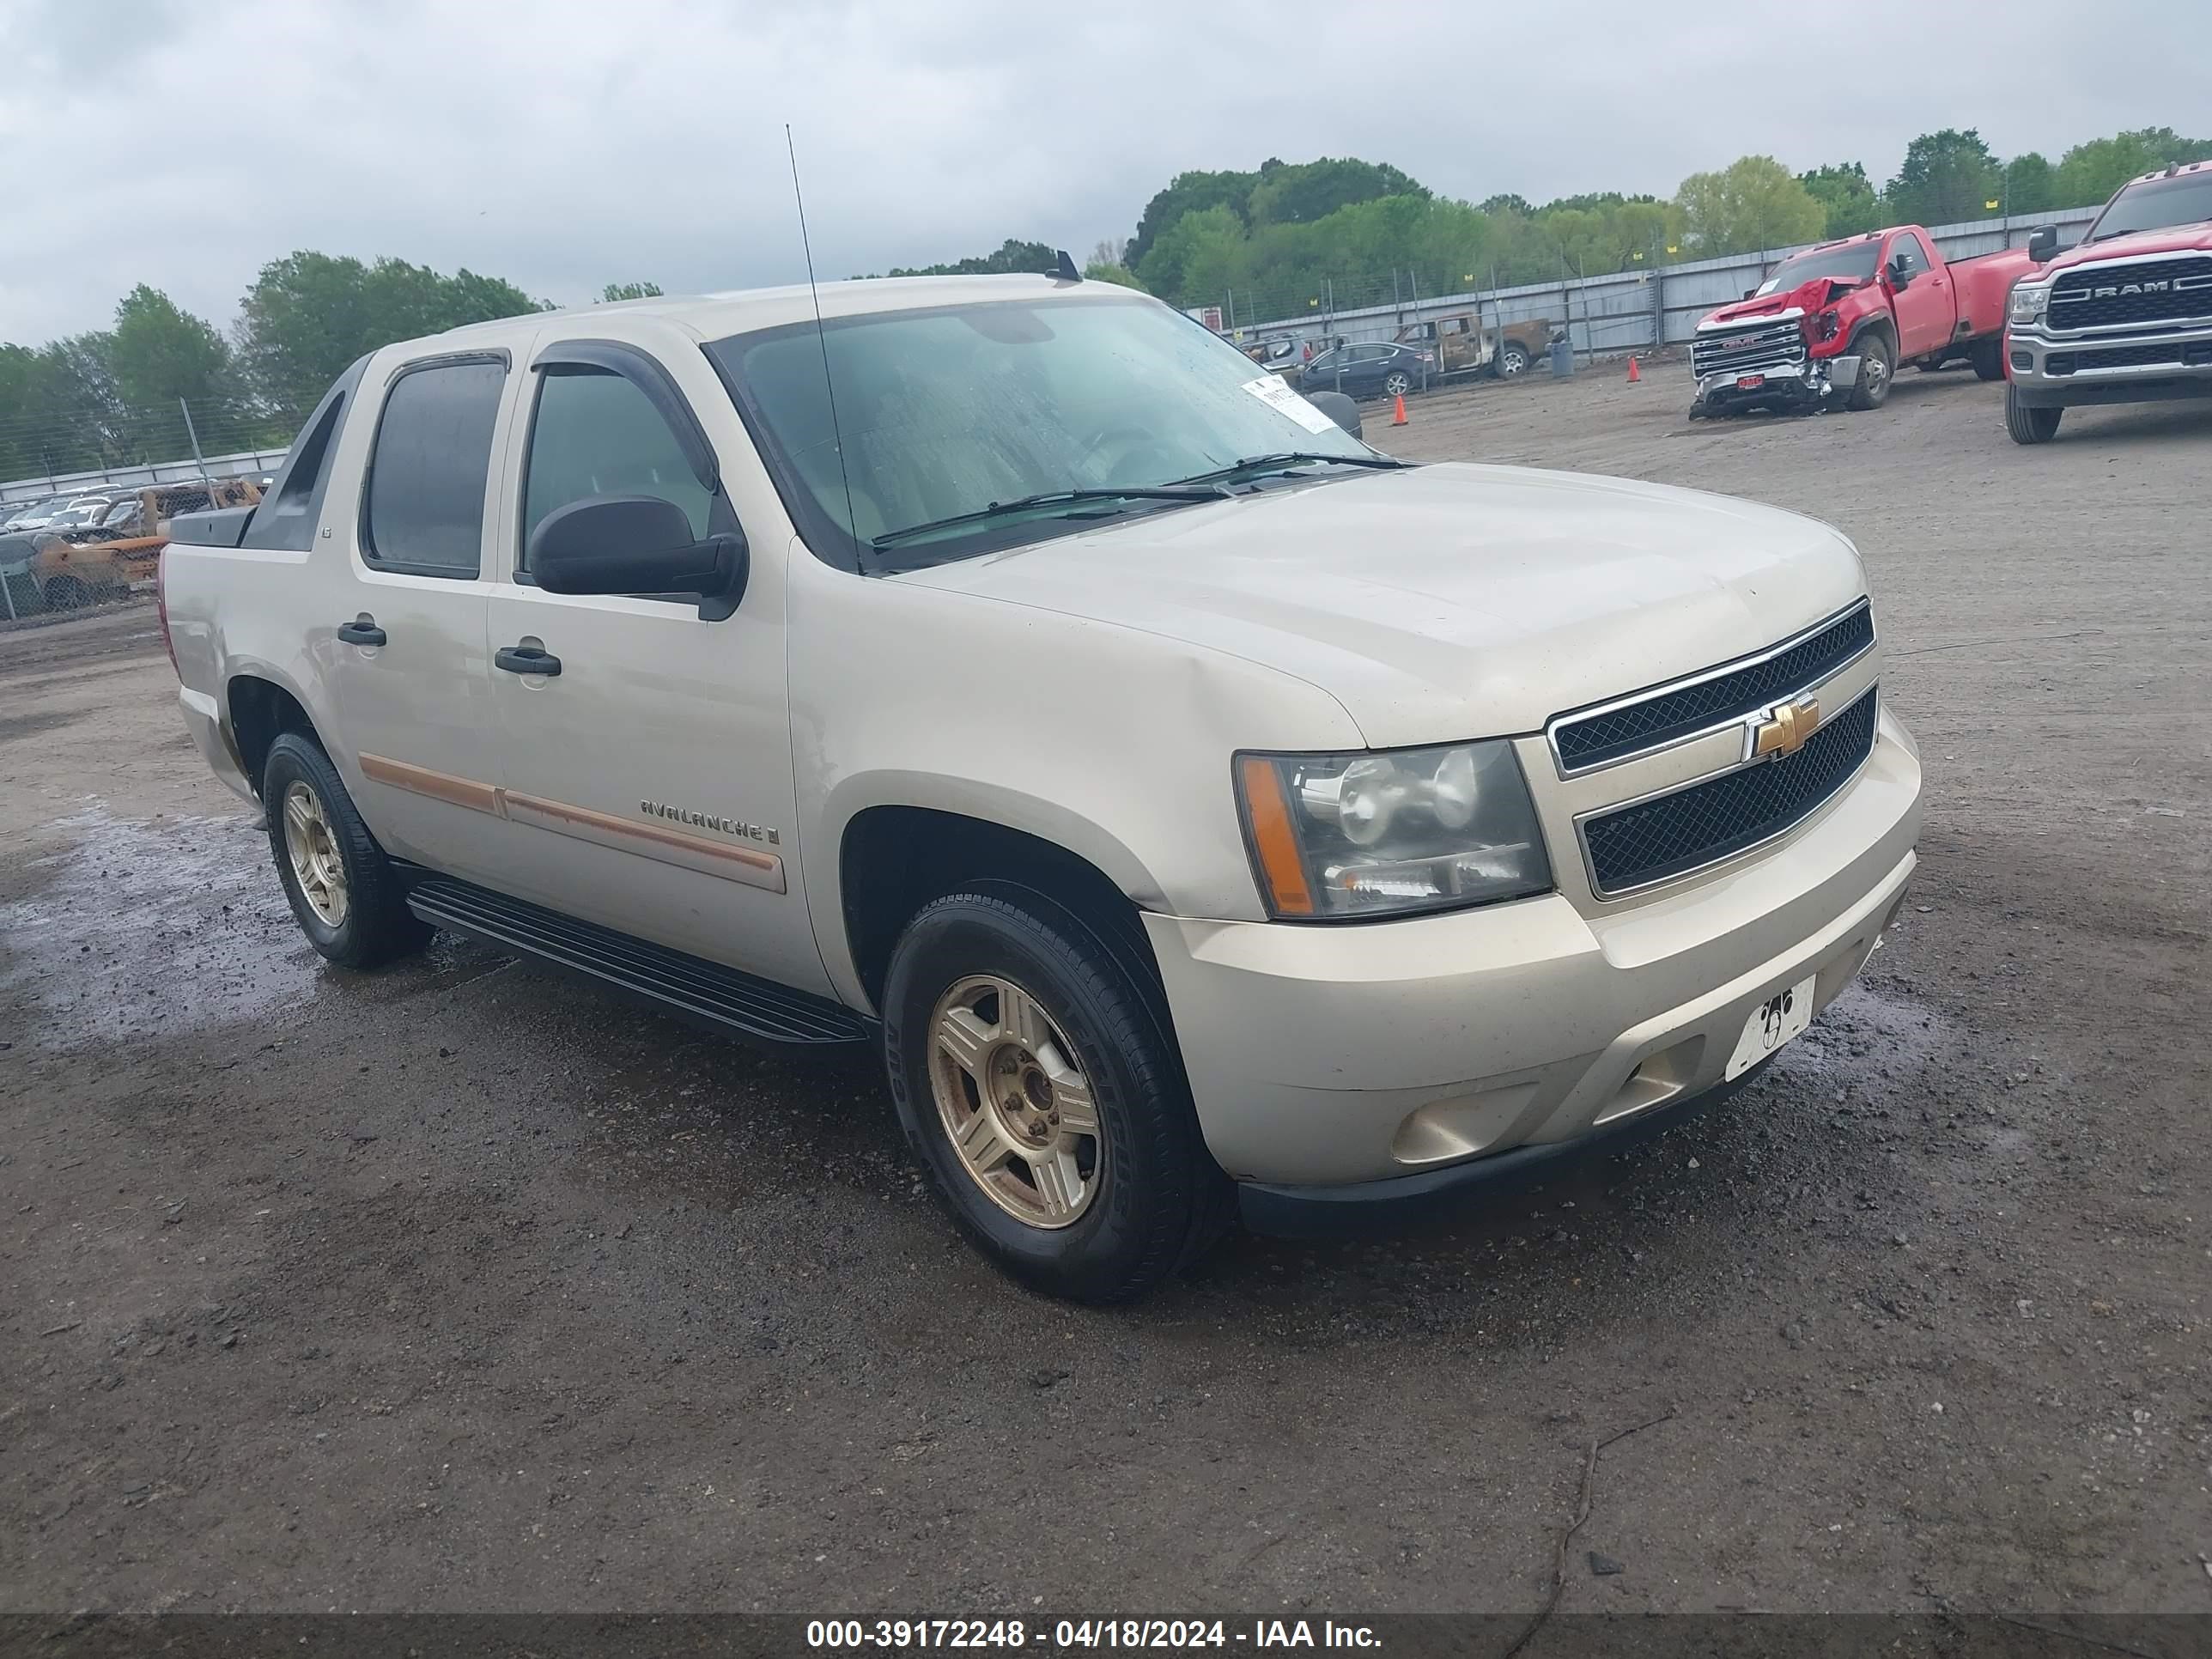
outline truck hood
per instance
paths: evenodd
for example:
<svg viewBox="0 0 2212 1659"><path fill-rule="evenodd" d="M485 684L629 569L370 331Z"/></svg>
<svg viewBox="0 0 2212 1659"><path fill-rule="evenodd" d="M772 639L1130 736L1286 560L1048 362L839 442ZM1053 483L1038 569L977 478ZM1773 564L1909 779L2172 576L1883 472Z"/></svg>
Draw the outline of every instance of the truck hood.
<svg viewBox="0 0 2212 1659"><path fill-rule="evenodd" d="M1746 325L1763 319L1794 313L1811 314L1832 304L1837 297L1867 285L1862 283L1821 277L1810 279L1791 289L1726 305L1708 314L1698 325L1700 331L1731 325Z"/></svg>
<svg viewBox="0 0 2212 1659"><path fill-rule="evenodd" d="M1376 473L1195 507L903 575L896 579L1115 624L1260 663L1322 688L1340 701L1370 744L1379 747L1536 731L1552 715L1759 650L1844 607L1865 591L1859 558L1844 537L1817 521L1736 499L1608 477L1454 463Z"/></svg>
<svg viewBox="0 0 2212 1659"><path fill-rule="evenodd" d="M2136 233L2092 244L2082 244L2061 254L2041 270L2046 276L2081 264L2121 258L2212 251L2212 222L2199 222Z"/></svg>

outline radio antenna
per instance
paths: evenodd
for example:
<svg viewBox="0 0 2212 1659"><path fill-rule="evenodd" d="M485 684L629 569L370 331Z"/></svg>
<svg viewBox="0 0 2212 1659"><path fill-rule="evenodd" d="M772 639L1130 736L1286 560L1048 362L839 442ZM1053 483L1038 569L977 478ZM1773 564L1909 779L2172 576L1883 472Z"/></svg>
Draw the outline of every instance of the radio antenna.
<svg viewBox="0 0 2212 1659"><path fill-rule="evenodd" d="M852 490L836 408L826 335L813 265L791 126L784 124L811 301L816 319L832 433L848 512L848 528L854 541L863 564L867 561L866 545L859 536Z"/></svg>

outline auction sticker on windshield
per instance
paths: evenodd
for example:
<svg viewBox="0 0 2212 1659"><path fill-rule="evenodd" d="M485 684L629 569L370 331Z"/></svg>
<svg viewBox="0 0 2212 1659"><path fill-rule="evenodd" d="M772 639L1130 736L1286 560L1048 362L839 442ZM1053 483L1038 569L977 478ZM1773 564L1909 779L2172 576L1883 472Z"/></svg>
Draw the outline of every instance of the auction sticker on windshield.
<svg viewBox="0 0 2212 1659"><path fill-rule="evenodd" d="M1815 977L1808 977L1788 989L1769 997L1753 1011L1725 1069L1724 1079L1733 1079L1807 1030L1812 1021Z"/></svg>
<svg viewBox="0 0 2212 1659"><path fill-rule="evenodd" d="M1335 422L1276 375L1267 375L1244 383L1244 391L1289 416L1310 432L1319 433L1333 430Z"/></svg>

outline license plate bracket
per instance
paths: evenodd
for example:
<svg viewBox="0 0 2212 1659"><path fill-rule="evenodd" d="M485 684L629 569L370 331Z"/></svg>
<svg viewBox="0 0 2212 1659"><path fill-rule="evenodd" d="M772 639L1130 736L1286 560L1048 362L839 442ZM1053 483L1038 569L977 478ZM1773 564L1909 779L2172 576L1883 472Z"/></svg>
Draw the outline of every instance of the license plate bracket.
<svg viewBox="0 0 2212 1659"><path fill-rule="evenodd" d="M1723 1080L1732 1080L1781 1048L1808 1028L1812 1018L1816 976L1808 976L1765 999L1750 1012L1725 1070Z"/></svg>

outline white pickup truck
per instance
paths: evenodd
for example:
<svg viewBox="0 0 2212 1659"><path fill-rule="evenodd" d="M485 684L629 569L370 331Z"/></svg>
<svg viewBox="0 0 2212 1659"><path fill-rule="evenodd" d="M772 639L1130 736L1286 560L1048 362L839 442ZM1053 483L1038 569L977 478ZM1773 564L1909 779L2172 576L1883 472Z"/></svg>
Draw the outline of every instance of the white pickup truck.
<svg viewBox="0 0 2212 1659"><path fill-rule="evenodd" d="M1012 1273L1081 1300L1133 1297L1206 1244L1237 1208L1255 1227L1302 1232L1463 1205L1485 1183L1741 1084L1857 973L1905 891L1920 810L1917 751L1878 695L1880 654L1859 557L1833 529L1750 503L1618 480L1464 465L1405 465L1376 453L1207 331L1150 298L1104 284L1011 276L844 283L803 288L530 315L379 349L332 386L261 505L179 521L161 586L185 722L220 776L264 807L276 871L307 938L335 963L368 969L447 928L535 954L723 1029L787 1043L881 1042L901 1124L957 1224Z"/></svg>

